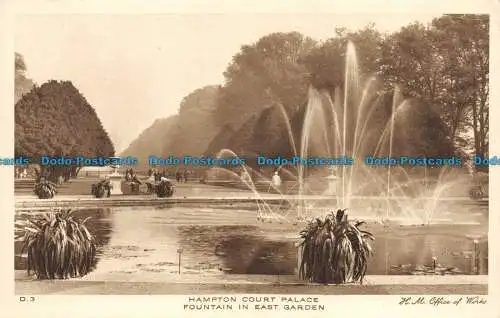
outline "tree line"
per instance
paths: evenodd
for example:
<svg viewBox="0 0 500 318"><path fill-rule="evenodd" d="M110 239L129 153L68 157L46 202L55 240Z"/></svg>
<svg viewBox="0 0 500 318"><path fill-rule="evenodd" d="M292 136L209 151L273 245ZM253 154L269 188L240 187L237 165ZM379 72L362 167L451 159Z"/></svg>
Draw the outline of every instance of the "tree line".
<svg viewBox="0 0 500 318"><path fill-rule="evenodd" d="M139 155L136 150L159 149L148 145L162 143L162 155L215 155L222 149L230 149L241 156L254 156L258 153L266 155L291 155L301 147L301 137L308 98L309 85L326 92L332 100L344 89L347 42L355 44L361 84L374 76L377 80L372 87L372 122L363 142L369 148L364 150L369 153L377 143L391 115L395 87L399 88L399 100L408 100L413 105L402 113L394 128L393 154L439 156L478 154L488 157L489 107L488 89L489 67L489 15L469 15L443 15L427 25L417 22L404 26L392 33L380 33L372 23L359 30L335 29L331 38L321 42L296 32L268 34L252 44L243 45L224 72L225 82L219 86L208 86L190 93L180 105L179 114L173 116L166 127L155 125L156 134L139 136L132 147L123 152L129 155ZM320 152L326 143L312 141L311 149ZM326 108L321 115L330 116L331 112Z"/></svg>
<svg viewBox="0 0 500 318"><path fill-rule="evenodd" d="M351 41L356 48L361 84L373 76L377 78L372 97L376 104L372 116L374 124L370 126L364 144L370 146L375 145L392 113L394 87L400 87L400 98L409 100L414 107L408 109L394 128L394 154L438 156L471 153L488 156L489 131L489 15L444 15L425 25L417 22L407 25L392 33L380 33L373 24L354 31L336 27L331 38L321 42L296 32L268 34L252 44L243 45L224 72L225 81L220 85L203 87L189 94L181 103L179 113L168 120L159 120L133 142L123 154L143 157L149 154L168 155L213 155L222 149L231 149L240 156L265 155L290 155L301 146L301 136L310 86L325 92L333 101L345 85L345 65L347 42ZM16 155L39 156L43 154L54 155L114 155L114 148L94 109L70 82L50 81L38 87L25 75L26 66L20 54L16 54ZM309 146L320 152L325 143L319 142ZM331 116L326 108L322 116Z"/></svg>
<svg viewBox="0 0 500 318"><path fill-rule="evenodd" d="M362 83L372 76L378 77L377 95L386 95L385 107L380 108L382 122L389 117L392 91L397 85L400 89L401 99L408 99L419 106L413 108L413 113L397 135L402 140L395 140L396 151L410 144L415 148L404 150L422 155L443 155L453 152L462 153L469 146L474 154L488 156L489 107L488 90L489 66L489 15L444 15L425 25L417 22L410 24L391 34L382 34L371 24L356 32L340 28L335 29L335 36L323 42L318 42L297 32L269 34L251 45L245 45L235 56L224 74L225 82L220 91L217 103L216 117L220 126L240 136L220 143L215 140L208 153L213 152L225 145L238 151L247 148L250 152L258 150L259 144L264 146L274 142L282 143L284 135L271 130L284 131L276 105L282 105L290 117L298 116L298 126L294 127L295 135L300 135L302 118L301 110L307 102L307 89L309 84L330 94L333 100L336 89L342 91L344 84L346 46L349 40L355 44ZM279 145L273 145L264 151L279 150ZM413 142L403 140L405 136Z"/></svg>
<svg viewBox="0 0 500 318"><path fill-rule="evenodd" d="M85 98L70 81L59 81L51 80L39 86L25 76L26 66L21 54L16 53L15 63L16 77L15 93L16 97L15 112L15 157L23 156L31 158L32 162L38 162L41 156L80 156L95 157L99 156L108 157L114 155L114 146L94 109ZM40 166L36 173L45 175L49 180L56 181L61 177L66 181L75 176L81 167L73 166Z"/></svg>

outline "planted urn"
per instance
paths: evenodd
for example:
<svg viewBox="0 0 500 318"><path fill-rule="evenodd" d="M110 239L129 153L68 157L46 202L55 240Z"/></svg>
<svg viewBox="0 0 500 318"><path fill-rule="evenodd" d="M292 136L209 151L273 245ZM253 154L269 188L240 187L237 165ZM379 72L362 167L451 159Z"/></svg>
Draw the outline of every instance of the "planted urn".
<svg viewBox="0 0 500 318"><path fill-rule="evenodd" d="M50 199L54 197L57 191L56 188L56 184L44 178L41 178L39 182L36 183L33 192L37 195L39 199Z"/></svg>
<svg viewBox="0 0 500 318"><path fill-rule="evenodd" d="M111 193L112 185L109 179L105 179L96 184L92 184L91 193L95 198L110 197Z"/></svg>
<svg viewBox="0 0 500 318"><path fill-rule="evenodd" d="M307 224L305 229L300 232L301 240L300 246L301 260L299 270L299 278L312 282L326 284L341 284L358 282L362 283L363 279L366 275L368 260L372 253L370 242L374 240L373 235L369 232L359 229L365 223L361 221L349 221L344 210L336 210L338 212L329 214L323 219L319 218L313 220Z"/></svg>
<svg viewBox="0 0 500 318"><path fill-rule="evenodd" d="M162 178L159 183L155 185L155 191L158 197L170 197L173 195L174 191L174 187L173 183L169 180L165 178Z"/></svg>
<svg viewBox="0 0 500 318"><path fill-rule="evenodd" d="M85 224L89 218L82 221L73 217L73 210L56 210L34 220L29 220L25 230L23 252L27 252L27 267L28 275L34 274L37 279L64 279L83 276L89 272L94 267L96 256L96 246L94 236L90 233Z"/></svg>

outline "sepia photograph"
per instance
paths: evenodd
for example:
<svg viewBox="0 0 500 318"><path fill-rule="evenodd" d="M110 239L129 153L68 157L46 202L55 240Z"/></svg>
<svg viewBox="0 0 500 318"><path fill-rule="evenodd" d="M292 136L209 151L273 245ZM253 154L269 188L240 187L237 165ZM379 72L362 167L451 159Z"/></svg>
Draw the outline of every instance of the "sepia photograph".
<svg viewBox="0 0 500 318"><path fill-rule="evenodd" d="M241 311L331 314L333 305L322 296L394 295L394 305L479 306L487 303L492 262L489 257L491 171L500 161L490 150L490 14L486 13L284 13L212 13L182 14L158 13L70 13L17 14L13 21L12 50L13 80L13 153L1 153L3 166L12 168L14 249L14 294L25 304L47 295L145 295L184 296L178 306L181 315Z"/></svg>

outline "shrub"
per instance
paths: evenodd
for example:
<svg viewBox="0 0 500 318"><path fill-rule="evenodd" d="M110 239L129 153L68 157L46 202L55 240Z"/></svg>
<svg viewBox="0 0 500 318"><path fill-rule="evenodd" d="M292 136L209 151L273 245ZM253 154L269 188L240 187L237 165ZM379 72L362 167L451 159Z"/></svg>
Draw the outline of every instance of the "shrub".
<svg viewBox="0 0 500 318"><path fill-rule="evenodd" d="M374 240L373 234L359 229L364 222L357 221L353 223L347 220L347 215L344 210L337 210L336 214L332 213L328 215L323 219L318 218L308 223L306 227L300 234L303 241L301 242L302 250L302 258L299 270L299 274L301 278L312 282L328 284L328 283L341 284L351 282L362 282L367 270L367 265L368 259L371 254L371 247L368 240Z"/></svg>
<svg viewBox="0 0 500 318"><path fill-rule="evenodd" d="M157 196L160 197L170 197L173 195L174 191L174 187L172 183L168 180L163 179L157 184L155 188Z"/></svg>
<svg viewBox="0 0 500 318"><path fill-rule="evenodd" d="M82 221L73 218L72 210L58 210L47 214L33 221L29 221L25 230L23 251L27 251L27 270L29 275L33 272L38 279L66 279L72 277L81 277L88 273L93 267L95 263L96 253L95 239L84 224L89 218Z"/></svg>
<svg viewBox="0 0 500 318"><path fill-rule="evenodd" d="M53 198L57 191L56 188L56 184L46 179L42 178L38 183L36 183L33 192L37 195L39 199L48 199Z"/></svg>

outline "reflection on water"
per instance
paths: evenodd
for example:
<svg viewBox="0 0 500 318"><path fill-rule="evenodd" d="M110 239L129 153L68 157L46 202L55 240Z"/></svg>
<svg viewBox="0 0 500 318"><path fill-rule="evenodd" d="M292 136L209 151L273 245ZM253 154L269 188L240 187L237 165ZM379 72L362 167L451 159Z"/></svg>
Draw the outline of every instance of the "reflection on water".
<svg viewBox="0 0 500 318"><path fill-rule="evenodd" d="M264 232L256 226L179 226L179 244L183 249L188 260L195 262L200 259L211 260L213 264L219 264L219 270L229 273L240 274L288 274L293 273L296 262L296 254L293 241L267 238Z"/></svg>
<svg viewBox="0 0 500 318"><path fill-rule="evenodd" d="M99 246L96 273L112 273L116 272L141 275L147 272L177 273L180 269L183 274L196 273L257 274L278 275L295 274L297 265L297 249L295 245L300 228L289 224L262 223L257 221L255 210L232 207L217 208L213 207L172 206L159 208L151 207L123 207L108 209L80 209L75 214L78 218L92 217L87 226L96 236ZM368 224L367 229L375 234L374 254L369 263L368 274L389 275L419 274L425 270L424 265L432 265L434 257L438 266L445 267L448 274L471 273L487 274L487 242L484 238L475 246L467 234L487 234L487 224L475 225L446 225L394 227L385 227L375 224ZM16 269L25 269L25 255L21 255L22 242L15 240ZM21 234L27 216L38 212L18 212L16 214L16 236ZM480 218L486 218L481 212Z"/></svg>

